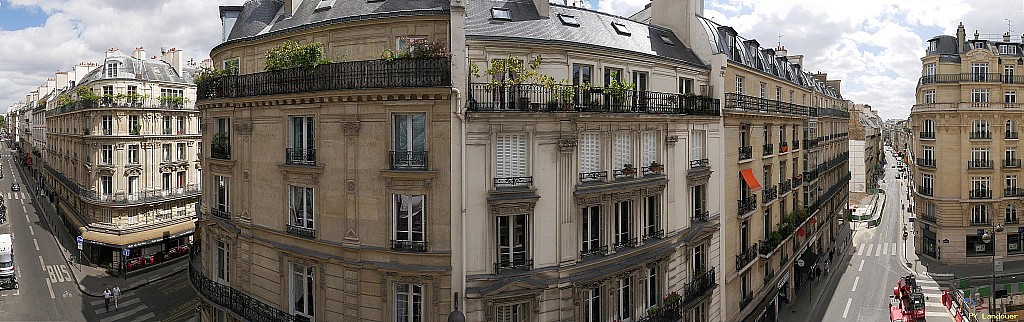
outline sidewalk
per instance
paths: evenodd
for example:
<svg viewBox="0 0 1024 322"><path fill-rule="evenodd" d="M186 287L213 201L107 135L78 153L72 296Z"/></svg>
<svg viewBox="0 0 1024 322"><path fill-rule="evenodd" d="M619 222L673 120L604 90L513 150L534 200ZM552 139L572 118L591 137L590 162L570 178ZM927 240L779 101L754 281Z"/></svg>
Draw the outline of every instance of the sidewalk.
<svg viewBox="0 0 1024 322"><path fill-rule="evenodd" d="M827 274L823 270L819 279L805 281L788 305L780 305L778 321L815 321L824 314L827 307L819 307L822 301L831 299L836 290L838 284L854 253L850 252L852 243L843 241L852 241L855 230L847 229L841 229L836 239L836 254L829 265L830 269ZM818 265L823 267L828 256L824 254L818 259Z"/></svg>
<svg viewBox="0 0 1024 322"><path fill-rule="evenodd" d="M107 273L105 268L90 266L74 262L72 252L77 253L77 242L70 234L65 227L61 218L57 215L55 206L49 202L48 198L40 196L35 179L31 177L31 173L18 163L20 179L25 188L32 196L32 205L40 211L39 216L51 234L72 274L76 278L78 290L84 295L94 297L102 297L104 289L108 286L119 285L122 292L130 291L159 280L186 271L188 263L187 256L183 256L165 265L147 270L126 278L122 276L112 276Z"/></svg>

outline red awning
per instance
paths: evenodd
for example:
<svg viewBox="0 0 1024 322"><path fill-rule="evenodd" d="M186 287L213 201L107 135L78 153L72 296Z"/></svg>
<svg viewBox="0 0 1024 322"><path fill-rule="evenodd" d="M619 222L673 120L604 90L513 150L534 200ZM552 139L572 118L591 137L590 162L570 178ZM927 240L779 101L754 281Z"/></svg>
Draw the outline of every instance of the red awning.
<svg viewBox="0 0 1024 322"><path fill-rule="evenodd" d="M813 218L812 216L810 223L813 225L815 225L817 223L816 218Z"/></svg>
<svg viewBox="0 0 1024 322"><path fill-rule="evenodd" d="M797 234L802 237L804 237L805 233L804 229L802 227L797 230Z"/></svg>
<svg viewBox="0 0 1024 322"><path fill-rule="evenodd" d="M757 190L762 188L758 181L756 179L751 169L741 170L741 175L748 186L752 190Z"/></svg>

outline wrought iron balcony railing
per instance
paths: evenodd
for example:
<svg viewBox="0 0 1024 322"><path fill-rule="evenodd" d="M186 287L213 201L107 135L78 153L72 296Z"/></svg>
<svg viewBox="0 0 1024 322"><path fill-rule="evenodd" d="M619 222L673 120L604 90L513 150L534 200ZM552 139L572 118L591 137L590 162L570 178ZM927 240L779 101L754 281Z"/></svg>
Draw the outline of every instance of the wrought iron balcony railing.
<svg viewBox="0 0 1024 322"><path fill-rule="evenodd" d="M297 68L256 73L252 74L225 76L197 85L197 99L202 100L226 97L230 98L353 89L383 88L444 87L451 86L451 63L448 57L407 58L388 60L378 60L356 61L322 64L312 68Z"/></svg>
<svg viewBox="0 0 1024 322"><path fill-rule="evenodd" d="M188 271L190 284L198 294L208 301L222 307L247 321L269 321L292 322L308 322L309 318L297 314L293 315L279 309L273 305L264 302L244 292L222 283L213 280L205 276L201 270L201 266L196 260L200 254L199 247L194 247L190 252Z"/></svg>
<svg viewBox="0 0 1024 322"><path fill-rule="evenodd" d="M293 165L315 165L316 161L316 149L292 148L286 148L286 164Z"/></svg>
<svg viewBox="0 0 1024 322"><path fill-rule="evenodd" d="M739 305L741 310L743 309L752 302L753 296L752 292L748 291L744 293L743 292Z"/></svg>
<svg viewBox="0 0 1024 322"><path fill-rule="evenodd" d="M970 139L991 139L991 132L989 131L972 131L970 134Z"/></svg>
<svg viewBox="0 0 1024 322"><path fill-rule="evenodd" d="M933 196L933 189L932 187L918 186L917 189L918 192L923 195L929 196Z"/></svg>
<svg viewBox="0 0 1024 322"><path fill-rule="evenodd" d="M316 230L314 229L288 224L286 227L286 232L291 235L297 236L310 239L316 239Z"/></svg>
<svg viewBox="0 0 1024 322"><path fill-rule="evenodd" d="M995 73L961 73L957 74L944 74L928 75L924 76L919 79L919 85L942 83L980 82L1012 84L1024 84L1024 75L1011 75Z"/></svg>
<svg viewBox="0 0 1024 322"><path fill-rule="evenodd" d="M993 167L993 161L991 160L968 160L968 169L992 169Z"/></svg>
<svg viewBox="0 0 1024 322"><path fill-rule="evenodd" d="M1004 159L1003 162L1003 168L1020 168L1021 166L1021 160L1016 158L1012 158L1014 159Z"/></svg>
<svg viewBox="0 0 1024 322"><path fill-rule="evenodd" d="M101 99L97 101L78 101L70 102L45 112L45 116L49 117L80 110L104 108L124 108L136 110L141 109L191 109L195 107L188 104L168 104L158 98L147 98L149 99L125 97L121 98Z"/></svg>
<svg viewBox="0 0 1024 322"><path fill-rule="evenodd" d="M691 218L691 223L700 223L707 222L709 219L709 213L710 212L706 211L695 210Z"/></svg>
<svg viewBox="0 0 1024 322"><path fill-rule="evenodd" d="M989 189L973 189L969 191L969 195L970 199L991 199L992 197L991 190Z"/></svg>
<svg viewBox="0 0 1024 322"><path fill-rule="evenodd" d="M225 160L231 160L231 145L222 145L212 144L211 147L211 158Z"/></svg>
<svg viewBox="0 0 1024 322"><path fill-rule="evenodd" d="M766 187L762 190L762 201L764 204L768 204L778 198L778 187L774 185Z"/></svg>
<svg viewBox="0 0 1024 322"><path fill-rule="evenodd" d="M94 203L114 205L131 205L151 203L175 199L195 197L200 197L201 191L198 184L193 184L180 188L169 188L166 190L158 189L148 190L132 193L122 193L106 194L82 188L78 193L80 197ZM70 185L68 189L74 189Z"/></svg>
<svg viewBox="0 0 1024 322"><path fill-rule="evenodd" d="M738 216L742 217L756 210L757 204L757 200L756 195L750 195L738 200Z"/></svg>
<svg viewBox="0 0 1024 322"><path fill-rule="evenodd" d="M739 147L739 161L752 159L752 146L743 146Z"/></svg>
<svg viewBox="0 0 1024 322"><path fill-rule="evenodd" d="M800 149L800 140L796 139L795 138L792 142L792 148L793 150L797 150Z"/></svg>
<svg viewBox="0 0 1024 322"><path fill-rule="evenodd" d="M703 158L705 159L692 160L688 161L691 169L698 168L704 168L709 167L709 159Z"/></svg>
<svg viewBox="0 0 1024 322"><path fill-rule="evenodd" d="M662 229L655 230L656 227L647 228L642 237L642 240L659 239L664 237L665 231Z"/></svg>
<svg viewBox="0 0 1024 322"><path fill-rule="evenodd" d="M805 116L809 116L813 109L806 106L774 100L734 93L725 93L725 108L736 109L746 112L766 113Z"/></svg>
<svg viewBox="0 0 1024 322"><path fill-rule="evenodd" d="M579 173L579 178L581 182L600 181L607 181L608 177L608 171L597 171L595 172L589 172Z"/></svg>
<svg viewBox="0 0 1024 322"><path fill-rule="evenodd" d="M972 218L970 224L970 226L991 226L992 224L988 218Z"/></svg>
<svg viewBox="0 0 1024 322"><path fill-rule="evenodd" d="M428 151L390 151L390 169L395 170L423 170L427 169L428 163Z"/></svg>
<svg viewBox="0 0 1024 322"><path fill-rule="evenodd" d="M1004 139L1019 139L1019 133L1015 131L1011 132L1004 132Z"/></svg>
<svg viewBox="0 0 1024 322"><path fill-rule="evenodd" d="M586 257L589 257L595 255L604 255L608 253L608 247L602 244L601 246L585 248L580 251L580 256L581 260Z"/></svg>
<svg viewBox="0 0 1024 322"><path fill-rule="evenodd" d="M1015 187L1006 187L1008 188L1004 188L1004 197L1024 197L1024 189Z"/></svg>
<svg viewBox="0 0 1024 322"><path fill-rule="evenodd" d="M427 251L427 241L396 240L392 239L391 242L391 249L396 250L402 251L423 252Z"/></svg>
<svg viewBox="0 0 1024 322"><path fill-rule="evenodd" d="M1019 218L1015 216L1011 216L1013 217L1004 217L1004 224L1012 225L1016 225L1019 224Z"/></svg>
<svg viewBox="0 0 1024 322"><path fill-rule="evenodd" d="M494 263L494 270L496 274L500 273L503 270L519 269L524 270L531 270L533 267L533 259L521 259L523 260L506 261L502 261Z"/></svg>
<svg viewBox="0 0 1024 322"><path fill-rule="evenodd" d="M518 84L497 85L473 83L469 85L469 110L480 112L584 112L658 114L720 116L720 101L711 97L670 93L573 85Z"/></svg>
<svg viewBox="0 0 1024 322"><path fill-rule="evenodd" d="M798 188L802 183L803 177L802 175L797 175L792 178L794 188Z"/></svg>
<svg viewBox="0 0 1024 322"><path fill-rule="evenodd" d="M768 156L774 154L774 148L773 144L764 144L762 148L763 148L763 154L764 156Z"/></svg>
<svg viewBox="0 0 1024 322"><path fill-rule="evenodd" d="M706 272L695 274L690 282L684 284L683 292L684 302L697 299L704 295L708 291L717 286L716 281L716 276L715 267L710 267Z"/></svg>
<svg viewBox="0 0 1024 322"><path fill-rule="evenodd" d="M613 242L613 245L614 249L627 248L633 248L637 246L638 242L636 238L625 238L627 239L623 239Z"/></svg>
<svg viewBox="0 0 1024 322"><path fill-rule="evenodd" d="M918 215L918 219L921 220L927 221L932 223L936 223L937 218L934 215L922 214L919 217Z"/></svg>
<svg viewBox="0 0 1024 322"><path fill-rule="evenodd" d="M532 186L533 182L532 176L527 177L512 177L494 178L493 183L496 188L524 187Z"/></svg>
<svg viewBox="0 0 1024 322"><path fill-rule="evenodd" d="M759 244L755 243L744 249L738 254L736 256L736 270L739 271L745 267L755 259L757 258L758 254L758 245Z"/></svg>
<svg viewBox="0 0 1024 322"><path fill-rule="evenodd" d="M933 168L936 166L935 163L935 159L923 158L917 158L916 161L918 166L920 167L924 167Z"/></svg>
<svg viewBox="0 0 1024 322"><path fill-rule="evenodd" d="M224 219L230 220L231 218L230 212L228 210L224 210L215 208L210 208L210 213L215 216Z"/></svg>
<svg viewBox="0 0 1024 322"><path fill-rule="evenodd" d="M782 181L779 186L780 194L785 194L791 191L793 184L792 186L792 181L788 179Z"/></svg>

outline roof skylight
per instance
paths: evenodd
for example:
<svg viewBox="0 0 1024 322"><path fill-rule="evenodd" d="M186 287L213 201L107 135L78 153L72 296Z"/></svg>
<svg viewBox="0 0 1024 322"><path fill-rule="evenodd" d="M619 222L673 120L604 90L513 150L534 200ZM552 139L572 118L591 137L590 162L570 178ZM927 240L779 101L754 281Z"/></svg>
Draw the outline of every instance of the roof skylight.
<svg viewBox="0 0 1024 322"><path fill-rule="evenodd" d="M558 14L558 16L561 22L565 25L578 27L581 25L578 21L575 16L563 14Z"/></svg>
<svg viewBox="0 0 1024 322"><path fill-rule="evenodd" d="M664 43L670 46L674 46L675 45L671 38L663 34L659 34L659 36Z"/></svg>
<svg viewBox="0 0 1024 322"><path fill-rule="evenodd" d="M611 24L617 33L624 35L631 35L631 34L624 24L617 22L612 22Z"/></svg>
<svg viewBox="0 0 1024 322"><path fill-rule="evenodd" d="M492 19L499 20L505 20L510 21L512 20L510 11L509 9L501 8L493 8L491 9Z"/></svg>

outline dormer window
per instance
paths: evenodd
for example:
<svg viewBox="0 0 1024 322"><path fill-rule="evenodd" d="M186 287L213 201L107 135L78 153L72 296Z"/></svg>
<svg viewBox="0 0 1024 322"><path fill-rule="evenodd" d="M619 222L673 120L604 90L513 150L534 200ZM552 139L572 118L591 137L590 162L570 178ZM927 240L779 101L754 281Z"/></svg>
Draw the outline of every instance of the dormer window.
<svg viewBox="0 0 1024 322"><path fill-rule="evenodd" d="M675 45L672 39L669 37L663 34L658 35L661 39L666 45L673 46Z"/></svg>
<svg viewBox="0 0 1024 322"><path fill-rule="evenodd" d="M617 33L628 36L631 35L631 34L624 24L617 22L612 22L611 24Z"/></svg>
<svg viewBox="0 0 1024 322"><path fill-rule="evenodd" d="M325 10L330 9L333 5L335 1L336 0L320 0L317 5L314 11L321 10Z"/></svg>
<svg viewBox="0 0 1024 322"><path fill-rule="evenodd" d="M1016 53L1016 47L1013 45L1001 45L1000 48L1000 54L1003 55L1015 55Z"/></svg>
<svg viewBox="0 0 1024 322"><path fill-rule="evenodd" d="M114 78L118 76L117 71L118 63L114 62L111 62L106 64L106 77L109 78Z"/></svg>
<svg viewBox="0 0 1024 322"><path fill-rule="evenodd" d="M491 9L492 19L497 20L503 20L510 21L512 20L511 16L510 11L509 9L501 8L493 8Z"/></svg>
<svg viewBox="0 0 1024 322"><path fill-rule="evenodd" d="M578 27L581 25L578 21L575 16L563 14L558 14L558 16L562 24L570 26Z"/></svg>

